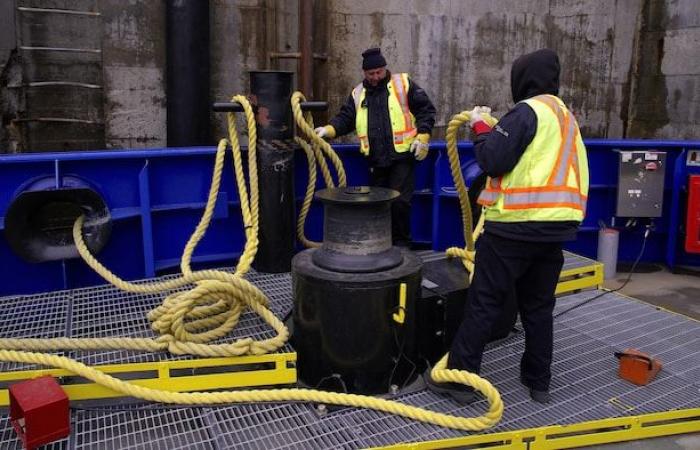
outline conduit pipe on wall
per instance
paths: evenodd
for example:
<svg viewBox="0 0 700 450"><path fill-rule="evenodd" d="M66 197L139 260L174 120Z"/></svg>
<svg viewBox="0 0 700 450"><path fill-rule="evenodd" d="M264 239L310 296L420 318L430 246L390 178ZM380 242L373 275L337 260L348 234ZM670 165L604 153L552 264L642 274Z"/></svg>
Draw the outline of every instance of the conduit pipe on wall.
<svg viewBox="0 0 700 450"><path fill-rule="evenodd" d="M209 2L197 0L166 0L166 26L167 44L166 57L167 73L166 84L167 106L167 145L171 147L205 145L211 145L210 132L209 90L210 82L209 31Z"/></svg>

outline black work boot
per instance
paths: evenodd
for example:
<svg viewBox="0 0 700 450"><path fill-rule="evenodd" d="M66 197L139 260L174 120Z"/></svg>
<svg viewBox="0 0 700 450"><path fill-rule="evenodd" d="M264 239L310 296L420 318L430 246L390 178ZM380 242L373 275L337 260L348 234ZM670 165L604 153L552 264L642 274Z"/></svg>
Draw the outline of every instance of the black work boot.
<svg viewBox="0 0 700 450"><path fill-rule="evenodd" d="M537 390L530 388L530 395L533 400L537 402L542 404L546 404L550 402L551 398L549 391L543 391Z"/></svg>
<svg viewBox="0 0 700 450"><path fill-rule="evenodd" d="M428 368L423 375L424 380L428 389L433 392L448 395L461 405L466 405L472 403L476 398L476 393L474 388L458 383L446 382L437 382L432 379L431 374L431 368Z"/></svg>
<svg viewBox="0 0 700 450"><path fill-rule="evenodd" d="M530 397L535 401L542 404L546 404L550 402L551 396L548 390L538 390L531 388L525 380L522 373L520 377L521 384L528 388L530 393Z"/></svg>

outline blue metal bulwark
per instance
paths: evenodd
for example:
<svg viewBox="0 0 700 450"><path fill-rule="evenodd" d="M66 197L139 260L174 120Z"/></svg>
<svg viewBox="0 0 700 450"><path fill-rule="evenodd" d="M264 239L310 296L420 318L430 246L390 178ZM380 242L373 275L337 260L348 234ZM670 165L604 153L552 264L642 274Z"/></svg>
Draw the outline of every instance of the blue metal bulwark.
<svg viewBox="0 0 700 450"><path fill-rule="evenodd" d="M40 179L53 178L52 186L58 189L68 177L84 179L102 196L110 211L113 222L111 238L97 258L122 278L139 279L177 270L181 254L202 213L208 193L215 147L196 147L121 151L100 151L9 155L0 157L0 258L3 269L0 273L0 295L32 293L88 286L104 283L81 260L75 259L32 264L24 261L11 251L4 235L4 218L11 203L27 186ZM666 182L662 217L656 220L643 257L644 261L664 262L672 267L679 265L700 265L700 256L686 253L683 248L688 175L700 172L700 167L686 166L686 150L700 149L700 141L586 140L591 176L588 209L578 239L567 246L569 250L595 259L599 221L611 226L615 209L618 159L616 150L660 150L668 152ZM444 142L433 142L428 158L417 166L415 192L412 211L413 238L418 245L439 250L455 245L463 245L459 206L449 169ZM240 205L230 158L223 173L221 190L211 225L193 257L193 264L198 267L232 265L242 250L245 239L240 214ZM349 185L367 184L367 167L355 144L342 144L334 146L345 164ZM632 261L638 253L646 222L621 229L619 257L621 261ZM469 183L475 172L472 143L464 141L458 144L465 179ZM318 240L322 235L322 208L314 204L307 220L307 237ZM302 198L308 177L306 159L300 153L296 162L295 187L298 199ZM614 224L621 227L626 224L620 219Z"/></svg>

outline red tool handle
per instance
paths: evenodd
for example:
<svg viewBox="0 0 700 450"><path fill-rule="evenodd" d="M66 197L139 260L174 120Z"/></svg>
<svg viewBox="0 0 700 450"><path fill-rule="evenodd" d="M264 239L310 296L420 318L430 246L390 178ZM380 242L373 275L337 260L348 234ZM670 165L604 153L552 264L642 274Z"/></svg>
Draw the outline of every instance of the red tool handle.
<svg viewBox="0 0 700 450"><path fill-rule="evenodd" d="M628 357L638 359L648 363L649 367L649 371L653 369L653 361L649 356L629 353L623 352L615 352L614 354L616 358Z"/></svg>

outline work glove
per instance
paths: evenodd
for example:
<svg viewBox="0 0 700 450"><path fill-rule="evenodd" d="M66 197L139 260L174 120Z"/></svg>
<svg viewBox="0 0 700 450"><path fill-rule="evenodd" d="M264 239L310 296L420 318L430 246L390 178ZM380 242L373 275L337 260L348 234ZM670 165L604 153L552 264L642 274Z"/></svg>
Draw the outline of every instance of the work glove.
<svg viewBox="0 0 700 450"><path fill-rule="evenodd" d="M416 139L411 143L410 150L414 155L416 160L420 161L424 160L427 156L428 152L430 135L426 133L421 133L416 136Z"/></svg>
<svg viewBox="0 0 700 450"><path fill-rule="evenodd" d="M469 110L470 119L469 123L472 130L476 135L487 133L491 131L491 127L486 123L485 118L486 115L490 115L491 111L491 108L484 106L475 106L470 112Z"/></svg>
<svg viewBox="0 0 700 450"><path fill-rule="evenodd" d="M329 125L324 126L316 128L314 131L318 137L331 139L335 137L336 136L336 132L333 126Z"/></svg>

